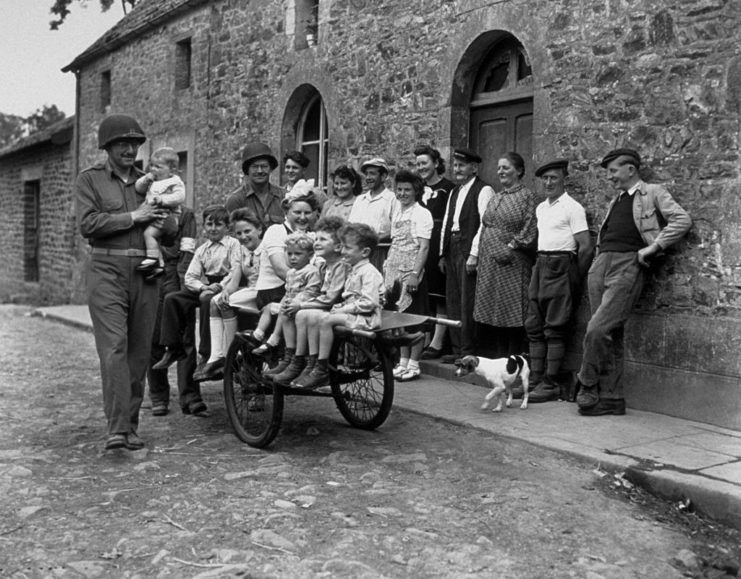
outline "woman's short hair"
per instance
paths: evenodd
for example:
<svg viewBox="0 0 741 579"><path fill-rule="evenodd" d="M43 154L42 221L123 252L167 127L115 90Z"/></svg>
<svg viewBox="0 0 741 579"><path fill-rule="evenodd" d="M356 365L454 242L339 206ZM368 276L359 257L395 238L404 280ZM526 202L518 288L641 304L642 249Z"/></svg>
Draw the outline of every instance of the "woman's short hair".
<svg viewBox="0 0 741 579"><path fill-rule="evenodd" d="M306 155L299 151L289 151L284 155L283 160L283 164L285 164L287 160L291 160L295 162L300 165L304 169L308 167L310 163L310 159Z"/></svg>
<svg viewBox="0 0 741 579"><path fill-rule="evenodd" d="M415 198L418 202L421 199L424 192L424 182L421 176L414 172L405 169L401 169L396 174L394 178L394 183L407 183L411 184L415 194Z"/></svg>
<svg viewBox="0 0 741 579"><path fill-rule="evenodd" d="M285 213L291 208L291 206L298 202L304 202L310 205L313 211L319 211L320 209L319 201L314 193L308 193L295 196L288 196L284 198L281 205Z"/></svg>
<svg viewBox="0 0 741 579"><path fill-rule="evenodd" d="M347 223L340 232L340 239L344 242L347 238L351 238L361 249L368 247L373 251L377 246L379 241L377 233L372 228L366 224L360 223Z"/></svg>
<svg viewBox="0 0 741 579"><path fill-rule="evenodd" d="M312 238L305 233L299 232L295 232L290 234L289 234L285 240L285 245L286 249L289 247L294 247L312 254L314 253L314 242Z"/></svg>
<svg viewBox="0 0 741 579"><path fill-rule="evenodd" d="M428 145L421 145L414 149L413 154L417 156L425 155L430 157L436 166L436 172L440 175L445 174L445 164L440 152Z"/></svg>
<svg viewBox="0 0 741 579"><path fill-rule="evenodd" d="M239 208L232 211L229 217L230 223L233 224L239 221L248 222L261 232L264 232L264 224L253 211L243 207L244 208Z"/></svg>
<svg viewBox="0 0 741 579"><path fill-rule="evenodd" d="M332 179L339 178L350 181L352 185L353 194L357 196L362 190L362 182L360 176L354 168L346 165L341 165L334 170L330 176Z"/></svg>
<svg viewBox="0 0 741 579"><path fill-rule="evenodd" d="M525 173L525 163L523 157L519 154L515 152L510 151L501 156L500 158L507 159L513 166L517 171L520 179Z"/></svg>

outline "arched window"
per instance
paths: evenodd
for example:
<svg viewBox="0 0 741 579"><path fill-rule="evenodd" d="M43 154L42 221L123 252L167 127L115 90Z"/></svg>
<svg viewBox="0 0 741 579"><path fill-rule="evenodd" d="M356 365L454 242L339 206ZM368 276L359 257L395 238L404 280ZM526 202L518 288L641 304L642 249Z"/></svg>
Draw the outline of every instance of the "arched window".
<svg viewBox="0 0 741 579"><path fill-rule="evenodd" d="M526 160L526 184L532 181L533 94L533 77L529 59L522 44L513 36L506 34L491 47L479 67L473 86L473 92L470 103L470 143L484 159L479 172L481 178L499 188L499 182L496 170L498 157L509 151L516 151Z"/></svg>
<svg viewBox="0 0 741 579"><path fill-rule="evenodd" d="M304 153L309 158L311 162L306 172L306 177L315 179L316 184L320 187L326 187L327 181L328 132L325 108L321 96L315 92L303 109L298 127L296 148Z"/></svg>

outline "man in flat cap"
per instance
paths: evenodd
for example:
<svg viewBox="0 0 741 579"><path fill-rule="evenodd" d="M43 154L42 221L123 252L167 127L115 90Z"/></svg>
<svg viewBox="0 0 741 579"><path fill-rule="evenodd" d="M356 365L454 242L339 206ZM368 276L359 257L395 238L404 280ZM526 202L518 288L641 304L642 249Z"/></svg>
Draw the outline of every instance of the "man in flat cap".
<svg viewBox="0 0 741 579"><path fill-rule="evenodd" d="M282 204L285 192L282 188L270 183L270 174L278 165L277 159L268 145L258 142L252 142L245 146L242 153L242 170L245 176L243 185L228 196L225 205L229 214L236 209L244 207L250 210L261 219L266 228L274 224L282 224L285 218L285 214Z"/></svg>
<svg viewBox="0 0 741 579"><path fill-rule="evenodd" d="M611 202L598 234L597 256L590 268L588 278L588 292L592 315L585 334L582 364L578 375L580 391L576 398L580 414L587 416L626 414L622 380L623 370L623 344L624 326L631 310L640 295L646 270L652 258L681 239L691 226L691 218L662 185L643 183L638 173L641 161L639 154L635 150L623 148L609 152L601 162L618 194Z"/></svg>
<svg viewBox="0 0 741 579"><path fill-rule="evenodd" d="M357 197L348 217L348 222L363 223L371 227L378 234L380 242L389 242L391 232L391 219L392 209L396 201L395 193L387 188L385 184L389 169L385 160L381 158L373 158L363 163L360 169L364 177L366 191Z"/></svg>
<svg viewBox="0 0 741 579"><path fill-rule="evenodd" d="M535 175L540 179L546 198L536 209L538 236L538 251L530 282L528 311L525 323L529 344L531 376L530 381L534 387L529 397L530 402L544 402L566 397L561 391L567 384L567 378L562 375L561 367L566 351L567 338L572 330L573 314L578 305L579 287L586 273L592 258L593 250L584 208L565 191L565 179L568 174L568 160L558 159L544 164L536 170Z"/></svg>
<svg viewBox="0 0 741 579"><path fill-rule="evenodd" d="M453 172L457 186L452 191L448 199L442 226L439 268L446 276L446 305L449 318L460 320L462 325L460 329L451 328L450 335L453 353L442 357L443 363L454 363L456 359L468 355L473 355L475 348L475 326L473 314L476 286L476 259L471 259L471 250L487 205L494 195L494 190L477 176L478 166L483 159L472 149L461 148L454 150L453 161Z"/></svg>

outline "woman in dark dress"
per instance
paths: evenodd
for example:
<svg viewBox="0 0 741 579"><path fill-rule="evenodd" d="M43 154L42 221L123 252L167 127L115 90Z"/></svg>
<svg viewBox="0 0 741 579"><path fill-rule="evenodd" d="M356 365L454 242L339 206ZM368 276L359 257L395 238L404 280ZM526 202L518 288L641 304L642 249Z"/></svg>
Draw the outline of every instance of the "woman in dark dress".
<svg viewBox="0 0 741 579"><path fill-rule="evenodd" d="M440 241L442 226L448 198L455 185L443 176L445 169L444 162L439 151L427 145L418 147L414 150L417 171L425 182L425 192L420 202L422 206L429 210L433 218L433 230L427 258L426 269L429 297L429 312L440 317L445 317L445 278L438 266L440 254ZM442 354L446 328L438 325L430 343L423 353L421 358L428 359L439 358Z"/></svg>
<svg viewBox="0 0 741 579"><path fill-rule="evenodd" d="M520 182L525 172L524 161L518 153L508 152L499 159L497 173L504 190L495 193L483 215L479 232L479 244L474 319L481 324L479 334L482 339L480 343L495 346L491 357L502 357L526 351L524 323L529 301L528 290L533 262L531 252L535 244L537 235L534 194Z"/></svg>

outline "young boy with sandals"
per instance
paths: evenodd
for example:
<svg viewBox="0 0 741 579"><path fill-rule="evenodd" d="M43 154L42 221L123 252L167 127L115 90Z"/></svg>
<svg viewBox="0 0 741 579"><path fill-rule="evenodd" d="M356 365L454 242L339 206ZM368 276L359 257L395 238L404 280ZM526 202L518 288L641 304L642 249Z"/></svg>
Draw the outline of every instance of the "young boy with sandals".
<svg viewBox="0 0 741 579"><path fill-rule="evenodd" d="M272 376L277 382L289 384L298 378L310 373L315 365L319 348L319 323L330 308L341 299L350 265L342 259L339 234L346 222L341 217L331 216L319 220L315 226L314 254L323 260L321 271L323 280L319 295L307 300L295 300L286 306L286 312L294 316L295 326L295 335L285 334L286 347L284 355L276 367L266 372L265 376Z"/></svg>
<svg viewBox="0 0 741 579"><path fill-rule="evenodd" d="M327 385L329 378L328 360L334 340L334 326L340 326L373 331L381 326L382 295L385 289L382 274L369 262L369 257L378 244L378 236L372 228L365 224L349 223L340 232L342 258L351 268L346 280L341 302L334 305L330 311L322 315L319 327L319 346L316 365L303 379L291 382L291 386L306 389L314 389Z"/></svg>

